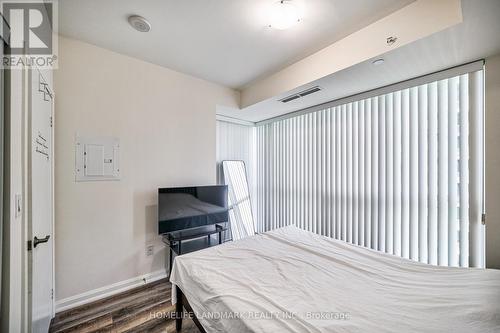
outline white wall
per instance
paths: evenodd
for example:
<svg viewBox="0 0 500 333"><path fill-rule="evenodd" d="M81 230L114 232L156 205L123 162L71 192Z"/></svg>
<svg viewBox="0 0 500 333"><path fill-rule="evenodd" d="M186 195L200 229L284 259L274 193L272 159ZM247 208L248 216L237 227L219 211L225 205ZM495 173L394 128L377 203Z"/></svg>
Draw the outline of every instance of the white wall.
<svg viewBox="0 0 500 333"><path fill-rule="evenodd" d="M149 273L165 270L164 248L157 234L157 187L211 184L216 183L216 129L215 114L217 105L238 107L239 95L232 90L164 68L71 39L61 38L59 46L59 69L55 71L56 109L55 113L56 207L56 299L60 304L69 297ZM121 140L121 181L76 183L74 170L75 160L74 136L78 133L85 136L115 136ZM155 256L146 257L145 249L148 244L155 244Z"/></svg>
<svg viewBox="0 0 500 333"><path fill-rule="evenodd" d="M486 212L487 216L486 229L486 266L489 268L495 268L500 269L500 163L500 65L500 54L486 59L485 70L486 117Z"/></svg>

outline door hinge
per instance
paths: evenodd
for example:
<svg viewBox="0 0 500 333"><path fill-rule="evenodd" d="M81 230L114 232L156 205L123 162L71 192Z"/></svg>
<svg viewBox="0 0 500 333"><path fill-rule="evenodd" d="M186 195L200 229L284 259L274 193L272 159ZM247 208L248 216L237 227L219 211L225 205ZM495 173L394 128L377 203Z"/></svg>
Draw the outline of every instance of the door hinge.
<svg viewBox="0 0 500 333"><path fill-rule="evenodd" d="M52 129L53 125L53 118L54 117L50 116L50 126Z"/></svg>
<svg viewBox="0 0 500 333"><path fill-rule="evenodd" d="M54 297L54 289L51 289L51 298L53 301Z"/></svg>
<svg viewBox="0 0 500 333"><path fill-rule="evenodd" d="M484 226L486 223L486 215L484 212L481 217L481 221Z"/></svg>
<svg viewBox="0 0 500 333"><path fill-rule="evenodd" d="M32 240L28 240L27 243L27 251L31 251L32 249Z"/></svg>

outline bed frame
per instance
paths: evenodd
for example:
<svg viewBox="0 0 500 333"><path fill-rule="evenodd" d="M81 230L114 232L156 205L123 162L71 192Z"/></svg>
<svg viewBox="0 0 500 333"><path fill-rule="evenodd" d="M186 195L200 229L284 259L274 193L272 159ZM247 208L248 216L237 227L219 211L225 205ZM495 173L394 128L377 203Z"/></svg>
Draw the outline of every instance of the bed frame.
<svg viewBox="0 0 500 333"><path fill-rule="evenodd" d="M182 328L182 321L184 314L184 309L186 310L201 333L207 333L203 327L196 316L189 303L182 291L178 286L175 286L176 290L176 295L177 299L176 306L176 332L180 332Z"/></svg>

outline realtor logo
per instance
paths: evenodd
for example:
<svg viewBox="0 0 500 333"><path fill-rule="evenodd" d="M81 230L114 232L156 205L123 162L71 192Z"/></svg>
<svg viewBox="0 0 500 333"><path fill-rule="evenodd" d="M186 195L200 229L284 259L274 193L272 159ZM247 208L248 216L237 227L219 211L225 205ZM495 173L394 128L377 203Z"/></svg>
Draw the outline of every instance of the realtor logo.
<svg viewBox="0 0 500 333"><path fill-rule="evenodd" d="M57 42L53 36L55 36L56 14L55 16L56 3L52 2L41 2L33 1L2 1L3 24L2 29L2 38L5 42L6 46L2 64L5 67L16 67L20 65L28 66L47 67L54 68L54 62L57 58L54 53Z"/></svg>

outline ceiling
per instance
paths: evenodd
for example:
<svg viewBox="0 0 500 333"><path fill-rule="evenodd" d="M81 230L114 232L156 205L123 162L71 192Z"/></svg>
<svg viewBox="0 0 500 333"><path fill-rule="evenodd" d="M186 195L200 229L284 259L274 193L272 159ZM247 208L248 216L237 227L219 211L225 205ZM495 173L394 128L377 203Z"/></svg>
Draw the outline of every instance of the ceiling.
<svg viewBox="0 0 500 333"><path fill-rule="evenodd" d="M400 47L381 56L358 64L282 94L240 110L228 109L221 106L218 110L218 114L254 122L260 121L330 101L349 96L408 79L480 59L500 53L500 0L462 0L463 23L404 46ZM285 104L278 101L282 98L317 85L321 87L322 91ZM384 64L379 66L373 66L372 61L379 58L385 58Z"/></svg>
<svg viewBox="0 0 500 333"><path fill-rule="evenodd" d="M303 8L303 17L300 23L288 30L276 30L269 28L265 18L265 6L278 0L84 0L65 0L59 2L59 32L63 35L81 40L102 47L233 88L240 88L255 80L273 73L313 53L403 7L414 0L293 0L297 6ZM126 18L134 13L148 19L152 26L150 33L137 32L129 26Z"/></svg>

